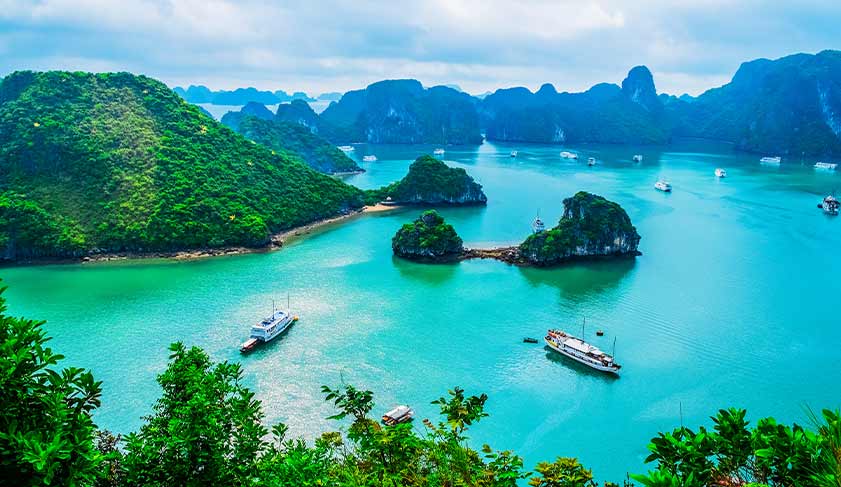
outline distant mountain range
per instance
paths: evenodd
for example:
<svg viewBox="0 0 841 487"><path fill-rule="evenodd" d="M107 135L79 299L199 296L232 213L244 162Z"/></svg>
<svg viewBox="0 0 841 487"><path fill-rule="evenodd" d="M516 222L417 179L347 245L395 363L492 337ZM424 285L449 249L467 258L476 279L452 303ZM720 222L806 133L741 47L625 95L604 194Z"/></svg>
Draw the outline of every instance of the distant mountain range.
<svg viewBox="0 0 841 487"><path fill-rule="evenodd" d="M202 85L191 85L186 89L179 87L172 88L176 93L190 103L199 104L207 103L217 105L244 105L250 102L254 102L269 105L287 102L298 99L310 102L317 101L303 92L295 92L291 95L282 90L273 91L261 91L252 87L240 88L230 91L213 91ZM319 100L333 100L342 95L338 93L328 93L319 96Z"/></svg>
<svg viewBox="0 0 841 487"><path fill-rule="evenodd" d="M841 51L824 51L816 55L798 54L775 60L761 59L742 64L730 83L697 96L658 94L652 74L646 66L633 67L621 84L601 83L582 93L558 92L552 84L544 84L536 93L520 86L471 97L454 85L425 88L416 80L386 80L375 83L362 90L351 91L336 99L337 93L321 95L320 100L334 100L319 116L295 93L293 103L281 105L276 118L303 125L335 144L358 142L385 143L479 144L484 139L495 141L567 144L594 143L637 144L668 144L677 138L692 137L728 142L740 150L772 154L841 157ZM225 104L233 104L234 98L265 104L279 103L277 93L260 92L252 88L225 92L211 92L205 88L190 86L182 96L195 103L223 100Z"/></svg>

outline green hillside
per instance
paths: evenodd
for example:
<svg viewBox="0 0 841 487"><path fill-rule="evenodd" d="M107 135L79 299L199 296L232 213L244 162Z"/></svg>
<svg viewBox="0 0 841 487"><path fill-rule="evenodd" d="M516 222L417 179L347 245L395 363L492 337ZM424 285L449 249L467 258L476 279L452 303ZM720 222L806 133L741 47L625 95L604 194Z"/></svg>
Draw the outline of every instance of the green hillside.
<svg viewBox="0 0 841 487"><path fill-rule="evenodd" d="M316 172L299 161L249 141L203 114L157 80L125 73L17 72L5 77L0 85L0 254L7 259L72 256L102 251L160 251L233 245L259 246L267 243L270 233L357 208L363 204L360 190Z"/></svg>

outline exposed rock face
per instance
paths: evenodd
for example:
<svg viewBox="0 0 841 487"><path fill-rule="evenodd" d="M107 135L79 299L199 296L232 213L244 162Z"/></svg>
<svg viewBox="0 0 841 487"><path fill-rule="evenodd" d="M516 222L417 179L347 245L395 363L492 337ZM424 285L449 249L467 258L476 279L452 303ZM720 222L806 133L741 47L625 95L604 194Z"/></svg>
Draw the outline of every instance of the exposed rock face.
<svg viewBox="0 0 841 487"><path fill-rule="evenodd" d="M661 109L662 105L657 96L652 74L648 68L644 66L636 66L630 70L627 77L622 83L622 91L625 96L635 103L639 104L647 110L654 111Z"/></svg>
<svg viewBox="0 0 841 487"><path fill-rule="evenodd" d="M645 66L632 69L621 87L614 84L601 83L582 93L558 93L552 85L544 84L535 94L523 87L499 90L479 102L480 123L488 139L517 142L562 143L626 143L659 144L668 142L669 135L662 121L662 103L656 94L651 74Z"/></svg>
<svg viewBox="0 0 841 487"><path fill-rule="evenodd" d="M319 118L306 101L297 99L289 103L279 104L275 118L278 121L284 121L298 124L308 128L313 133L319 133Z"/></svg>
<svg viewBox="0 0 841 487"><path fill-rule="evenodd" d="M238 112L230 111L223 116L220 121L225 125L236 131L243 119L248 116L258 118L264 120L271 120L274 116L270 110L263 104L255 102L249 102Z"/></svg>
<svg viewBox="0 0 841 487"><path fill-rule="evenodd" d="M408 174L400 181L381 190L383 198L389 197L394 203L406 205L427 205L436 204L459 205L483 205L487 203L487 197L484 193L481 185L477 183L462 168L451 168L441 161L427 155L418 158L411 164Z"/></svg>
<svg viewBox="0 0 841 487"><path fill-rule="evenodd" d="M426 261L438 261L455 260L460 256L463 250L463 242L451 225L447 224L441 216L434 210L425 211L415 222L404 224L392 239L392 248L395 255L406 259Z"/></svg>
<svg viewBox="0 0 841 487"><path fill-rule="evenodd" d="M522 257L533 264L539 266L554 265L569 259L612 256L639 256L638 247L640 237L627 214L619 205L602 197L585 192L579 192L574 196L564 200L564 215L555 228L529 236L519 247Z"/></svg>
<svg viewBox="0 0 841 487"><path fill-rule="evenodd" d="M477 144L482 142L474 98L446 86L438 86L426 89L416 80L403 80L387 80L372 84L365 89L348 92L338 102L332 103L319 117L332 142L407 143Z"/></svg>

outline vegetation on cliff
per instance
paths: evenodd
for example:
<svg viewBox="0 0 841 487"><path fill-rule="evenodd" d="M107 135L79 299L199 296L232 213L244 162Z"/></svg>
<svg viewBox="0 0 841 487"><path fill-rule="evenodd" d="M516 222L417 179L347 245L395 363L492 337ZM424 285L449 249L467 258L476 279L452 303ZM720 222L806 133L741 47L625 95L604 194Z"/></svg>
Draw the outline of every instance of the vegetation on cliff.
<svg viewBox="0 0 841 487"><path fill-rule="evenodd" d="M98 251L162 251L235 245L260 246L267 242L271 233L361 207L362 192L333 178L317 173L296 159L247 140L208 117L159 82L146 77L122 73L16 72L5 77L0 85L0 239L2 256L7 259L74 256Z"/></svg>
<svg viewBox="0 0 841 487"><path fill-rule="evenodd" d="M530 235L519 247L520 254L533 264L542 266L556 264L568 259L605 256L639 255L637 249L640 237L627 214L618 204L596 195L582 191L563 201L564 213L556 227Z"/></svg>
<svg viewBox="0 0 841 487"><path fill-rule="evenodd" d="M230 127L248 139L292 158L299 157L305 164L319 172L327 174L363 172L357 163L346 155L334 145L302 124L282 120L276 117L267 110L268 116L253 115L245 113L247 106L240 112L230 112L222 117L222 123Z"/></svg>
<svg viewBox="0 0 841 487"><path fill-rule="evenodd" d="M442 420L382 426L371 413L376 409L373 392L348 385L337 388L323 387L324 397L338 409L333 418L350 424L342 432L327 431L311 442L287 436L288 427L280 422L269 429L263 423L263 405L242 382L242 369L237 363L213 363L203 350L173 343L168 368L157 378L163 392L138 432L122 437L97 430L91 417L100 403L101 384L87 371L72 367L59 369L60 356L49 349L42 322L9 317L0 295L0 442L0 479L13 479L16 486L138 486L211 485L273 487L350 487L373 486L432 487L515 487L525 478L532 487L596 487L593 473L571 457L537 464L535 472L526 471L522 458L512 451L498 451L487 445L476 451L467 437L470 427L489 416L485 410L487 395L468 395L458 386L432 403L439 407ZM651 439L647 461L654 464L654 471L632 477L646 487L705 487L730 485L838 487L841 475L841 422L838 411L824 410L811 428L780 423L769 417L750 424L743 409L726 409L713 416L713 429L681 427Z"/></svg>
<svg viewBox="0 0 841 487"><path fill-rule="evenodd" d="M426 89L416 80L385 80L371 85L363 90L352 91L344 94L340 101L332 103L320 116L320 120L329 132L326 136L334 142L471 144L478 144L482 142L474 98L448 87L438 86Z"/></svg>
<svg viewBox="0 0 841 487"><path fill-rule="evenodd" d="M392 239L392 248L395 255L409 259L438 260L459 255L463 250L463 242L451 225L445 222L443 217L434 210L428 210L420 215L414 222L404 224L398 231Z"/></svg>
<svg viewBox="0 0 841 487"><path fill-rule="evenodd" d="M408 205L444 204L451 205L483 205L487 203L487 197L484 193L480 184L475 182L473 178L462 168L452 168L443 162L428 155L419 157L410 165L408 173L403 179L380 189L368 191L366 198L369 203L389 199L394 203Z"/></svg>

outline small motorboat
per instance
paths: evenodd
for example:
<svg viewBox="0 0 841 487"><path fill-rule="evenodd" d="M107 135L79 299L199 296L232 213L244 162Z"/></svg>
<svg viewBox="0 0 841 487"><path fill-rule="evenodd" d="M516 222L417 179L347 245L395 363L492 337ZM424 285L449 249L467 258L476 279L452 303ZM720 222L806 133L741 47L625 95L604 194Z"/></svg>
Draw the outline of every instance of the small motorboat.
<svg viewBox="0 0 841 487"><path fill-rule="evenodd" d="M672 187L670 183L662 179L660 179L655 183L654 187L658 190L664 192L670 192L672 191Z"/></svg>
<svg viewBox="0 0 841 487"><path fill-rule="evenodd" d="M816 169L823 170L827 170L832 171L836 170L837 166L839 166L835 163L817 162L812 166Z"/></svg>
<svg viewBox="0 0 841 487"><path fill-rule="evenodd" d="M366 155L361 159L365 162L373 162L377 161L377 157L374 155Z"/></svg>
<svg viewBox="0 0 841 487"><path fill-rule="evenodd" d="M524 337L523 340L524 343L538 343L538 341L536 338L530 337Z"/></svg>
<svg viewBox="0 0 841 487"><path fill-rule="evenodd" d="M828 195L823 199L822 203L818 204L818 208L821 208L825 214L836 216L839 212L839 208L841 208L841 202L833 195Z"/></svg>
<svg viewBox="0 0 841 487"><path fill-rule="evenodd" d="M781 157L779 156L765 156L760 159L760 162L766 164L780 164L781 162Z"/></svg>
<svg viewBox="0 0 841 487"><path fill-rule="evenodd" d="M443 155L445 154L445 150L442 148L435 148L433 152L434 155Z"/></svg>
<svg viewBox="0 0 841 487"><path fill-rule="evenodd" d="M719 178L723 178L726 177L726 171L722 168L716 168L715 171L715 176Z"/></svg>
<svg viewBox="0 0 841 487"><path fill-rule="evenodd" d="M600 337L604 336L604 331L602 330L597 330L596 333L596 335Z"/></svg>
<svg viewBox="0 0 841 487"><path fill-rule="evenodd" d="M643 160L643 156L639 154L637 154L633 156L632 160L635 162L640 162Z"/></svg>
<svg viewBox="0 0 841 487"><path fill-rule="evenodd" d="M510 157L514 158L518 156L518 151L514 150L510 152Z"/></svg>
<svg viewBox="0 0 841 487"><path fill-rule="evenodd" d="M412 408L406 405L400 405L382 415L382 422L387 425L390 426L411 421L415 414Z"/></svg>
<svg viewBox="0 0 841 487"><path fill-rule="evenodd" d="M592 157L589 157L588 160L588 166L595 166L596 164L596 159Z"/></svg>
<svg viewBox="0 0 841 487"><path fill-rule="evenodd" d="M351 152L355 150L353 146L347 145L343 145L336 147L340 150L344 152Z"/></svg>

